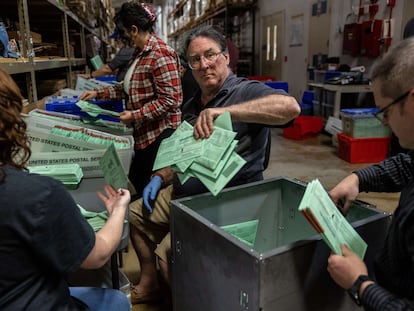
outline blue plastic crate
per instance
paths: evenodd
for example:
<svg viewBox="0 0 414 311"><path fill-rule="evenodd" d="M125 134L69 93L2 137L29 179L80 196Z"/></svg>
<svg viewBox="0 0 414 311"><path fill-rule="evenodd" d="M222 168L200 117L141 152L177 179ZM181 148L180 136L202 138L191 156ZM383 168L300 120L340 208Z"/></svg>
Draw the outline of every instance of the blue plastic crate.
<svg viewBox="0 0 414 311"><path fill-rule="evenodd" d="M325 81L329 80L333 78L340 77L342 74L342 72L338 71L328 71L330 70L326 71L325 76Z"/></svg>
<svg viewBox="0 0 414 311"><path fill-rule="evenodd" d="M342 74L343 73L339 71L321 70L314 70L314 82L319 83L324 83L330 79L341 76Z"/></svg>
<svg viewBox="0 0 414 311"><path fill-rule="evenodd" d="M358 117L365 118L374 117L374 114L380 110L377 108L353 108L351 109L341 109L341 113L353 116L353 117L358 118Z"/></svg>
<svg viewBox="0 0 414 311"><path fill-rule="evenodd" d="M302 102L301 101L300 106L301 110L300 115L311 116L313 115L313 104L309 104Z"/></svg>
<svg viewBox="0 0 414 311"><path fill-rule="evenodd" d="M104 76L96 77L93 79L100 81L111 83L117 82L116 81L116 76L114 75L106 75Z"/></svg>
<svg viewBox="0 0 414 311"><path fill-rule="evenodd" d="M314 96L315 92L310 90L306 90L308 91L304 91L302 98L302 102L307 104L312 105L314 98Z"/></svg>
<svg viewBox="0 0 414 311"><path fill-rule="evenodd" d="M267 81L269 82L265 82L265 84L272 88L277 89L282 89L288 92L288 82L280 81Z"/></svg>
<svg viewBox="0 0 414 311"><path fill-rule="evenodd" d="M87 118L92 118L90 115L80 109L76 104L79 101L78 96L52 96L47 98L45 103L45 107L47 111L51 111L70 114L76 115ZM112 100L108 101L102 100L91 100L91 102L99 106L104 109L113 111L118 112L122 112L124 109L122 100ZM98 118L105 120L116 122L121 122L116 118L111 116L103 115L98 115Z"/></svg>

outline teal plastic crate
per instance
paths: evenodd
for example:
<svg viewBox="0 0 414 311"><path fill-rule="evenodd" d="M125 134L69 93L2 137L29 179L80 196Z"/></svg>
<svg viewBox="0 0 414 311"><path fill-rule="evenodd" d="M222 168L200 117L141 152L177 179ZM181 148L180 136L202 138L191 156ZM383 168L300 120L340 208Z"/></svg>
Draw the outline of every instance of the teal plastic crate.
<svg viewBox="0 0 414 311"><path fill-rule="evenodd" d="M378 110L377 108L358 108L354 109L341 109L341 116L343 128L343 133L348 136L355 138L364 138L383 137L387 137L391 135L391 129L387 126L383 125L374 115Z"/></svg>

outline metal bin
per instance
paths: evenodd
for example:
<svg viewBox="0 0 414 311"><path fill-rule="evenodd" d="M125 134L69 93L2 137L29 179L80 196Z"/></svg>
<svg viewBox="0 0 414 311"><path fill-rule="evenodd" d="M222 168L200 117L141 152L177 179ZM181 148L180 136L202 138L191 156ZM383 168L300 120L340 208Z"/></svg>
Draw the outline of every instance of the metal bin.
<svg viewBox="0 0 414 311"><path fill-rule="evenodd" d="M323 311L340 310L360 310L348 296L346 292L334 283L326 269L330 250L298 210L298 206L305 190L306 184L300 181L281 177L264 181L226 189L216 196L204 194L171 201L172 273L173 306L175 311L222 311L250 310L264 311L295 310ZM347 217L368 245L365 261L371 270L374 255L383 242L390 220L390 214L381 211L366 203L356 202ZM222 227L239 223L247 223L256 221L255 238L248 243L226 232Z"/></svg>

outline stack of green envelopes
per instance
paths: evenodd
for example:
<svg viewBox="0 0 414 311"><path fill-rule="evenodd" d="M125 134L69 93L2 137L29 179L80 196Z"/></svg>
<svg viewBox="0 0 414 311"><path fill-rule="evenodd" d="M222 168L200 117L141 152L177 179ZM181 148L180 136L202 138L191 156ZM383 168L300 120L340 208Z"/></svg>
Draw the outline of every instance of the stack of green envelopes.
<svg viewBox="0 0 414 311"><path fill-rule="evenodd" d="M78 204L77 205L81 213L85 218L87 221L91 226L95 232L101 229L105 224L108 218L108 214L107 211L100 212L96 212L88 211Z"/></svg>
<svg viewBox="0 0 414 311"><path fill-rule="evenodd" d="M316 231L320 234L322 238L335 254L342 255L341 246L342 244L346 244L348 248L358 255L363 260L367 247L366 243L342 214L336 206L317 178L308 183L304 194L298 209L305 217Z"/></svg>
<svg viewBox="0 0 414 311"><path fill-rule="evenodd" d="M35 173L37 174L51 177L60 181L69 189L76 189L81 181L83 174L82 168L77 164L54 164L56 165L34 166L29 166L28 168L30 173Z"/></svg>
<svg viewBox="0 0 414 311"><path fill-rule="evenodd" d="M190 177L196 177L206 186L213 195L217 195L242 167L247 162L235 152L235 148L238 142L235 138L237 133L233 131L231 122L230 113L226 112L216 119L214 123L214 130L210 137L206 139L195 139L192 125L185 121L180 126L169 138L163 140L159 148L153 167L153 171L169 166L183 174L178 174L181 183L185 183Z"/></svg>
<svg viewBox="0 0 414 311"><path fill-rule="evenodd" d="M55 126L50 129L50 133L54 135L60 136L85 142L97 145L109 146L113 143L117 149L125 149L131 147L129 146L130 142L128 140L122 137L116 138L108 138L108 135L104 135L92 130L85 128L79 128L75 129L64 126Z"/></svg>
<svg viewBox="0 0 414 311"><path fill-rule="evenodd" d="M108 213L107 211L97 212L89 211L82 207L81 205L77 204L78 207L81 213L87 221L91 226L95 232L99 231L105 224L109 217ZM124 220L124 225L128 223L127 219Z"/></svg>

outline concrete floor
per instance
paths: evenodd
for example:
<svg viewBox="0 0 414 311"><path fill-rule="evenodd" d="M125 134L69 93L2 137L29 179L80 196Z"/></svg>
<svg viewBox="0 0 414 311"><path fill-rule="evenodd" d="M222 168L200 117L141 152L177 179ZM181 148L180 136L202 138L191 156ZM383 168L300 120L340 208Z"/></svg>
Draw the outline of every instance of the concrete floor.
<svg viewBox="0 0 414 311"><path fill-rule="evenodd" d="M336 185L340 180L354 170L370 164L351 164L340 159L337 154L337 148L333 146L331 136L322 134L314 138L298 141L283 138L283 133L281 129L272 129L272 148L269 166L265 172L265 178L282 177L295 178L307 182L313 179L318 178L327 190ZM396 208L399 196L399 194L389 194L379 193L373 194L365 193L361 193L359 199L374 205L379 209L386 211L391 212ZM132 284L136 284L139 279L139 270L136 255L131 246L128 252L124 254L124 265L123 270ZM157 311L172 310L169 303L162 302L150 305L143 304L133 306L133 311Z"/></svg>

